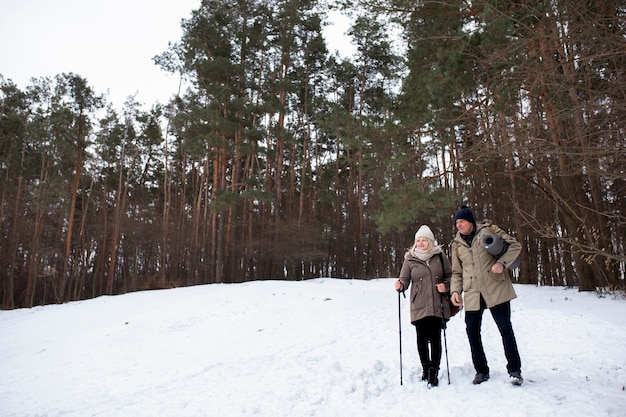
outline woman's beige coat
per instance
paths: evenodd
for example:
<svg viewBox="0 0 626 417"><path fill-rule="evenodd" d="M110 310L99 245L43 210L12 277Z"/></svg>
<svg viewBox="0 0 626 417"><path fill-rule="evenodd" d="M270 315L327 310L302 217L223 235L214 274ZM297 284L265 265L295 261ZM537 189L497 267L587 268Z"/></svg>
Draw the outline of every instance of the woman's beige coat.
<svg viewBox="0 0 626 417"><path fill-rule="evenodd" d="M475 237L470 248L458 231L451 244L452 262L451 293L457 292L464 295L464 308L468 311L476 311L480 309L480 296L482 295L488 308L498 305L516 298L509 271L506 267L516 260L521 251L520 243L497 226L486 220L477 224ZM508 250L497 260L482 247L481 242L483 235L493 233L509 245ZM504 264L505 268L504 272L499 274L492 273L491 268L497 261Z"/></svg>

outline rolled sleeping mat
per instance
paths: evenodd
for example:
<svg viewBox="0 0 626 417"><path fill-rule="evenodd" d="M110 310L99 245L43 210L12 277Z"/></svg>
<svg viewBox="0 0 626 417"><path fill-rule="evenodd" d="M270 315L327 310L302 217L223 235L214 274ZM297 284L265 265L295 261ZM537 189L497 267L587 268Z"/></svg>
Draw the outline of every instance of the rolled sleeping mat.
<svg viewBox="0 0 626 417"><path fill-rule="evenodd" d="M508 249L508 244L500 239L499 237L494 234L488 233L490 234L485 234L482 238L481 243L484 249L498 260ZM519 267L521 260L519 255L515 261L508 265L509 269L513 270Z"/></svg>

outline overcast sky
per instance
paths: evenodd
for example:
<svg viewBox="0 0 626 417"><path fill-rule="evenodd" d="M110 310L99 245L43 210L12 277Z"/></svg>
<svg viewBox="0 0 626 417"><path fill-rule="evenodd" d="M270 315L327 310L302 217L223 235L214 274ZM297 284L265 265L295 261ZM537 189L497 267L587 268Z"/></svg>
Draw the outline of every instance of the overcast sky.
<svg viewBox="0 0 626 417"><path fill-rule="evenodd" d="M65 72L72 72L85 78L97 94L107 94L109 102L120 109L127 97L136 93L136 100L141 104L150 106L156 102L167 102L178 90L178 77L162 71L151 59L167 50L168 42L177 43L182 35L181 20L189 17L192 10L200 6L200 0L117 0L97 1L75 0L0 0L0 74L16 83L22 89L29 85L31 77L55 76Z"/></svg>
<svg viewBox="0 0 626 417"><path fill-rule="evenodd" d="M108 94L108 101L121 108L127 96L137 93L136 99L140 103L150 105L157 101L165 102L177 91L178 83L176 76L166 73L153 63L152 58L166 50L169 42L178 42L182 34L180 26L181 19L189 17L191 11L199 6L200 0L155 1L151 0L115 0L99 1L69 0L1 0L0 24L0 74L16 83L21 88L27 86L31 77L53 76L65 72L72 72L85 78L98 94Z"/></svg>

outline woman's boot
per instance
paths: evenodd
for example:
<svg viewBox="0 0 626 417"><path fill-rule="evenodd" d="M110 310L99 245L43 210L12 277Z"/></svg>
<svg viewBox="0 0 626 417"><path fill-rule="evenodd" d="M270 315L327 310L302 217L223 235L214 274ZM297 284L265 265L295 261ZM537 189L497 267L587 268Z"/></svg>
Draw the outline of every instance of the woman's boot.
<svg viewBox="0 0 626 417"><path fill-rule="evenodd" d="M428 386L431 387L437 387L438 385L438 373L439 369L431 367L428 371L428 375L427 380L428 378Z"/></svg>
<svg viewBox="0 0 626 417"><path fill-rule="evenodd" d="M431 367L430 362L423 362L422 365L423 372L422 373L422 381L428 381L429 377L429 370Z"/></svg>

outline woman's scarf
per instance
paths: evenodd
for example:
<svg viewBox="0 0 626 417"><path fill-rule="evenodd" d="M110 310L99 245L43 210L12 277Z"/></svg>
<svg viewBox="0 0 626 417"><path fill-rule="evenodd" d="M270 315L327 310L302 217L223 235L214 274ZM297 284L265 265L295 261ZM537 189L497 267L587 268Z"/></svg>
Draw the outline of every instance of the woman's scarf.
<svg viewBox="0 0 626 417"><path fill-rule="evenodd" d="M415 257L423 261L428 263L429 261L432 257L433 256L442 252L441 245L436 245L431 249L426 251L418 249L417 247L414 247L412 253Z"/></svg>

